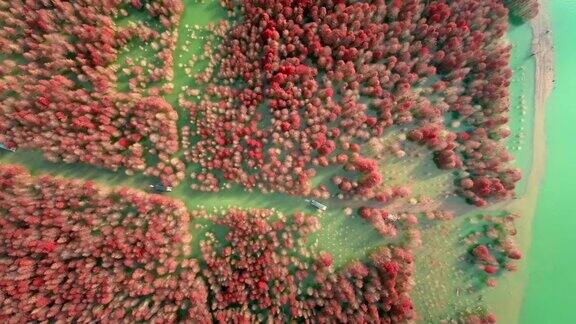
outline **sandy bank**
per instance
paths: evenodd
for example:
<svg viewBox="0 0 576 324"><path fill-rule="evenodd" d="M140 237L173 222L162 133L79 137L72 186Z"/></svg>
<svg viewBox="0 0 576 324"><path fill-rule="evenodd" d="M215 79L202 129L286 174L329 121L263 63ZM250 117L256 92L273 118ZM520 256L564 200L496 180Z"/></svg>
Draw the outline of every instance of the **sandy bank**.
<svg viewBox="0 0 576 324"><path fill-rule="evenodd" d="M554 83L554 65L553 42L551 31L550 17L548 12L542 8L542 11L532 23L533 34L534 36L532 45L536 64L535 77L535 110L534 129L533 152L533 163L531 172L528 176L528 190L526 196L537 195L539 183L544 176L546 150L545 149L546 142L545 135L545 121L546 103L548 98L552 91Z"/></svg>
<svg viewBox="0 0 576 324"><path fill-rule="evenodd" d="M533 40L532 44L536 67L535 72L535 83L534 96L535 108L534 112L535 116L534 121L532 166L530 172L527 176L527 189L526 194L511 204L511 207L524 213L524 221L528 226L525 236L530 239L530 227L537 202L540 183L544 177L546 157L546 135L545 131L546 105L547 100L552 91L554 84L554 64L553 43L549 13L545 10L547 5L543 2L541 12L531 23L533 32Z"/></svg>
<svg viewBox="0 0 576 324"><path fill-rule="evenodd" d="M532 152L532 165L529 174L525 175L527 179L527 189L525 194L509 204L508 209L522 215L518 229L521 234L519 240L525 255L529 256L532 225L537 204L540 184L544 177L546 161L546 137L545 128L547 100L553 89L554 83L554 48L547 0L542 0L539 15L531 23L533 34L532 48L535 61L534 118ZM510 293L512 298L509 299L510 309L515 309L513 317L509 319L511 323L517 323L522 308L524 291L528 275L528 261L525 257L522 266L523 270L516 279L518 283L516 291Z"/></svg>

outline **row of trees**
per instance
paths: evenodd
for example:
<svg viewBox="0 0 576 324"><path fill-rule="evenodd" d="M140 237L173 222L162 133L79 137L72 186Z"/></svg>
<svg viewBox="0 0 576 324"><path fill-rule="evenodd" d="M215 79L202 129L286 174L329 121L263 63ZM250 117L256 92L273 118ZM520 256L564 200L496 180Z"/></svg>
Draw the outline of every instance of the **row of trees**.
<svg viewBox="0 0 576 324"><path fill-rule="evenodd" d="M203 271L210 289L211 309L215 310L214 317L221 322L245 321L249 322L269 320L275 321L300 320L315 322L401 322L414 318L414 312L411 300L408 294L412 285L412 256L409 250L396 247L379 249L370 254L368 262L354 261L339 271L334 271L332 255L325 252L318 253L307 248L306 236L318 228L318 220L297 212L288 219L276 216L272 211L260 210L243 211L230 210L223 217L213 220L228 229L225 240L212 236L201 243L201 251L206 267Z"/></svg>
<svg viewBox="0 0 576 324"><path fill-rule="evenodd" d="M197 124L196 144L187 155L190 161L202 165L196 188L217 191L222 182L237 182L248 188L302 195L327 196L326 183L312 189L311 180L322 168L338 166L349 172L340 178L335 194L370 199L382 197L386 188L375 160L373 168L360 165L369 159L364 146L394 124L410 128L409 139L429 147L438 166L443 169L465 171L457 183L467 185L458 191L472 203L481 206L494 199L509 198L520 175L518 171L507 166L510 159L501 142L507 135L508 90L511 71L507 66L510 48L504 45L503 37L507 28L507 10L501 1L479 1L473 0L424 2L413 0L388 3L381 1L265 2L239 1L235 7L228 1L228 7L242 14L238 22L224 38L212 61L220 64L209 80L202 80L209 95L190 107L193 120L200 118L203 122ZM464 130L459 132L447 129L448 116L456 116Z"/></svg>
<svg viewBox="0 0 576 324"><path fill-rule="evenodd" d="M321 168L338 166L349 172L338 191L345 197L379 198L385 187L378 169L358 168L357 162L368 159L363 146L392 125L413 126L409 138L432 149L439 168L464 170L462 193L472 204L483 205L493 198L509 197L520 174L506 165L509 160L500 141L507 136L508 89L511 72L507 65L510 51L501 41L507 27L507 11L502 2L469 0L425 2L414 0L399 2L264 2L240 1L229 10L241 12L239 20L224 37L209 65L211 73L198 78L207 93L198 104L184 103L197 127L189 133L195 137L185 156L188 161L202 166L193 188L217 192L224 182L237 182L248 188L322 197L328 196L327 186L312 188L312 179ZM10 147L41 148L50 161L83 162L115 170L120 167L160 177L166 185L175 185L184 178L184 163L174 156L179 147L175 110L159 96L170 91L176 30L183 7L180 1L161 0L144 3L136 0L130 5L157 18L162 26L159 31L143 24L119 27L112 20L123 12L123 1L59 3L53 6L19 1L3 12L2 53L10 58L2 62L2 108L0 142ZM119 51L135 38L157 44L157 57L162 66L156 67L128 60L124 73L131 77L129 93L118 92L115 66ZM456 114L467 129L459 134L444 129L448 113ZM147 154L157 155L159 162L151 166ZM165 85L143 89L161 79Z"/></svg>
<svg viewBox="0 0 576 324"><path fill-rule="evenodd" d="M44 176L33 179L22 166L0 165L0 255L0 289L3 293L0 305L0 318L1 322L64 321L90 322L95 321L124 322L149 321L176 322L179 312L184 312L191 321L200 322L210 317L206 304L207 297L205 284L199 276L199 263L189 258L191 237L188 228L190 216L182 204L165 197L124 189L108 191L91 182L70 181Z"/></svg>
<svg viewBox="0 0 576 324"><path fill-rule="evenodd" d="M157 54L160 65L151 68L155 72L145 77L136 73L133 77L136 83L152 78L168 84L172 76L172 54L175 47L175 32L183 7L180 1L149 1L141 8L164 26L157 31L147 27L136 28L132 26L118 27L113 20L126 13L124 1L84 1L47 3L43 2L17 1L1 2L0 49L3 59L0 63L0 142L10 147L40 149L50 161L82 162L114 170L124 166L129 174L140 171L159 176L165 184L174 184L183 178L183 163L171 160L178 149L177 116L173 108L159 96L161 91L150 89L149 96L140 89L133 88L127 94L117 90L117 63L120 50L136 39L157 42L159 49ZM149 154L158 155L159 164L150 164L144 156ZM136 2L131 5L142 7Z"/></svg>
<svg viewBox="0 0 576 324"><path fill-rule="evenodd" d="M410 250L397 247L385 247L371 253L367 262L354 261L339 271L334 270L332 255L311 249L306 241L308 235L320 227L316 218L299 213L286 217L269 210L229 210L223 215L211 215L203 210L188 212L181 203L166 197L127 189L105 190L94 183L59 179L48 176L33 177L20 166L0 165L0 278L0 289L3 293L0 305L0 320L5 322L54 321L108 321L112 322L159 321L171 323L182 321L198 323L217 321L223 323L233 322L306 320L316 322L337 321L344 322L403 322L415 317L409 294L412 284L413 259ZM191 221L198 219L226 228L225 238L209 233L200 239L200 254L197 260L191 257L193 241L189 231Z"/></svg>

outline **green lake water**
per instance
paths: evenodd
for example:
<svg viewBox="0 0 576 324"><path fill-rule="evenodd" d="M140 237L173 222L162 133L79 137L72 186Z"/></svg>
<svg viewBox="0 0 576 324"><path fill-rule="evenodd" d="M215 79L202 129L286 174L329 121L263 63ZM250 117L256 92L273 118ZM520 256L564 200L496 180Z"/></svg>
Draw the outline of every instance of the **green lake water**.
<svg viewBox="0 0 576 324"><path fill-rule="evenodd" d="M576 298L574 294L576 287L576 206L573 201L575 192L573 188L576 180L576 146L574 141L576 118L576 112L573 101L576 88L576 37L574 30L576 26L576 0L554 0L549 5L554 43L555 67L555 88L547 103L546 122L547 145L546 160L546 174L540 189L538 204L533 225L532 242L529 257L529 273L520 320L520 323L553 324L576 323Z"/></svg>
<svg viewBox="0 0 576 324"><path fill-rule="evenodd" d="M576 323L574 312L576 300L571 294L576 288L576 276L573 269L576 264L576 209L571 201L574 191L571 187L576 180L576 146L571 134L576 135L576 110L572 109L571 94L576 91L576 33L576 0L555 0L549 3L555 47L556 81L557 86L548 101L546 117L547 151L546 174L540 190L540 195L532 229L531 250L525 250L528 267L524 270L526 275L507 275L499 281L499 287L489 299L489 309L493 309L499 317L499 323ZM511 129L513 135L507 144L516 158L516 163L527 174L531 167L531 150L534 100L534 60L530 58L532 33L529 23L519 26L511 26L508 37L514 47L510 64L514 72L511 88ZM324 230L315 237L318 241L320 248L333 252L337 263L341 264L353 258L365 255L368 250L382 243L373 229L368 225L342 216L342 207L336 202L330 202L331 211L320 217ZM305 207L302 199L276 194L264 196L235 189L216 194L193 192L188 179L169 196L182 199L191 210L199 205L209 208L232 205L244 207L274 208L281 212L288 214ZM142 176L130 177L88 166L54 164L41 160L39 152L19 152L15 154L0 153L0 163L20 163L25 165L35 174L47 172L56 175L95 180L106 185L145 188L155 180ZM212 0L199 5L195 0L185 0L186 6L179 32L180 37L175 55L175 64L185 64L192 54L199 54L202 50L200 40L186 45L186 36L190 31L186 24L204 25L225 17ZM507 309L508 291L524 289L521 313L517 319L517 309ZM166 99L175 104L182 86L188 85L190 81L178 67L175 71L175 92ZM441 312L419 309L424 316L421 321L427 323L435 322L445 315ZM518 192L519 196L526 192L526 181L522 180ZM420 299L429 299L436 296L424 290ZM451 255L455 258L460 250L450 247ZM190 46L190 51L182 51L182 45ZM431 290L441 290L444 288L432 286ZM448 255L438 255L440 259ZM437 236L435 231L430 236ZM433 258L437 255L426 255Z"/></svg>

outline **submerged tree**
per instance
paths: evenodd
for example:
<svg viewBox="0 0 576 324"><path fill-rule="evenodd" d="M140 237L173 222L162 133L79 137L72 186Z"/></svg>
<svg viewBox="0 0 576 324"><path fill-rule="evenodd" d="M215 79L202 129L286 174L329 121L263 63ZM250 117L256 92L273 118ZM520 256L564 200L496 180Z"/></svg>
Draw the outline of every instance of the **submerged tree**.
<svg viewBox="0 0 576 324"><path fill-rule="evenodd" d="M504 4L508 7L510 15L523 21L531 20L537 16L539 9L539 5L538 0L505 0Z"/></svg>

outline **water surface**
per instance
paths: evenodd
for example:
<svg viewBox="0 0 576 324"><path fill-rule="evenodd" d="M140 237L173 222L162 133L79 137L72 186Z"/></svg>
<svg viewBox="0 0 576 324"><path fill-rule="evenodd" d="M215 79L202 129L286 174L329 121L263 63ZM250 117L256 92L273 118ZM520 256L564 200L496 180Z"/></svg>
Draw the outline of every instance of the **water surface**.
<svg viewBox="0 0 576 324"><path fill-rule="evenodd" d="M547 146L546 159L546 175L541 187L536 214L533 225L532 248L529 257L529 273L520 322L539 324L548 323L559 324L576 322L576 299L574 295L576 288L576 207L574 203L576 192L574 188L576 181L576 111L574 101L576 89L576 33L576 1L554 0L549 5L554 43L555 67L555 88L547 104L546 121Z"/></svg>

